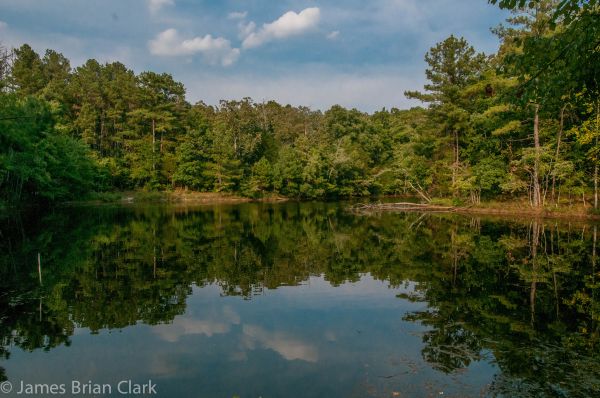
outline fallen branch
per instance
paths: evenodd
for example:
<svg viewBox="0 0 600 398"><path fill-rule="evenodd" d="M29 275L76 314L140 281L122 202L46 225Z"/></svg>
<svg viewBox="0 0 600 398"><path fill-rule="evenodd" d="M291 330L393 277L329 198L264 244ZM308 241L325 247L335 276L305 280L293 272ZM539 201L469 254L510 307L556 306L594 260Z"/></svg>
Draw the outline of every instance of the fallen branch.
<svg viewBox="0 0 600 398"><path fill-rule="evenodd" d="M456 211L456 208L451 206L446 206L434 205L426 203L420 203L400 202L398 203L388 203L366 204L359 204L355 205L350 208L351 211L360 212L385 211L405 211L428 212L451 212Z"/></svg>
<svg viewBox="0 0 600 398"><path fill-rule="evenodd" d="M418 188L413 185L412 182L408 181L407 181L411 188L416 192L426 201L429 203L431 202L431 198L427 195L420 185L417 182Z"/></svg>

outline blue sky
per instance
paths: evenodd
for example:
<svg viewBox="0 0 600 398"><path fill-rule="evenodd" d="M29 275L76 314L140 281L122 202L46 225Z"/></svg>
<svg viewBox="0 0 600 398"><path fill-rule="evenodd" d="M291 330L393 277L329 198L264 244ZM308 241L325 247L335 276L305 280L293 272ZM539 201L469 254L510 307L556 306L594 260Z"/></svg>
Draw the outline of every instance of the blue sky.
<svg viewBox="0 0 600 398"><path fill-rule="evenodd" d="M186 86L188 100L217 104L219 99L237 99L248 96L257 101L274 99L280 102L326 109L335 104L371 111L387 107L405 108L417 104L404 98L403 91L421 88L425 80L423 56L428 49L451 34L464 37L479 50L489 53L497 49L498 41L489 29L505 20L507 14L483 0L224 0L0 0L0 43L9 47L28 43L41 54L47 47L63 52L76 67L91 57L103 62L120 61L137 72L148 70L171 73Z"/></svg>

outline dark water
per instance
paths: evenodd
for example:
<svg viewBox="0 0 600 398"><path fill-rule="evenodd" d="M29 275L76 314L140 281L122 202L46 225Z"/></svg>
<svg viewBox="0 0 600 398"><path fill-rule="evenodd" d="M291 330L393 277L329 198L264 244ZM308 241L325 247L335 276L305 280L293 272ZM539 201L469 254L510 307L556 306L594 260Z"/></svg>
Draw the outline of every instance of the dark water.
<svg viewBox="0 0 600 398"><path fill-rule="evenodd" d="M121 380L143 383L152 380L160 397L477 397L481 396L532 397L591 397L600 395L599 289L597 228L593 225L550 221L502 221L434 214L389 214L362 216L347 213L343 204L309 204L285 203L190 208L148 207L63 209L52 214L17 217L0 221L0 380L13 383L12 396L19 396L20 383L65 385L65 396L83 396L72 391L72 380L110 385L113 397Z"/></svg>

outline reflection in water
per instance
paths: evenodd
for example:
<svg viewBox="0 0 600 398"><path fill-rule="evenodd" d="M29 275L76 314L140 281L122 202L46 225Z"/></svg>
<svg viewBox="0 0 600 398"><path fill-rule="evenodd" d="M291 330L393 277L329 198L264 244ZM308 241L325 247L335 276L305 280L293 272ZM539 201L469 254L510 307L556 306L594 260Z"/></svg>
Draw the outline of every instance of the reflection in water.
<svg viewBox="0 0 600 398"><path fill-rule="evenodd" d="M275 351L287 360L300 360L308 362L316 362L318 359L318 353L315 346L290 337L284 333L278 332L270 332L265 330L259 326L251 325L244 325L243 330L244 337L242 343L244 347L250 350L255 349L257 345Z"/></svg>
<svg viewBox="0 0 600 398"><path fill-rule="evenodd" d="M236 325L240 323L240 317L229 307L225 307L222 312L210 319L199 320L186 318L176 318L171 325L161 325L157 326L152 330L164 340L171 343L179 341L182 336L189 335L197 335L201 334L210 337L216 334L224 334L229 332L232 325Z"/></svg>
<svg viewBox="0 0 600 398"><path fill-rule="evenodd" d="M35 216L2 220L0 224L0 364L0 380L22 377L45 360L65 361L73 354L93 356L86 377L109 378L112 370L98 368L116 356L116 346L135 349L136 371L164 378L162 387L172 395L197 395L198 377L213 377L211 387L203 392L217 396L300 395L388 396L398 391L407 396L426 396L431 393L502 396L590 396L600 390L598 307L597 226L550 222L512 222L426 214L387 214L369 217L347 214L339 204L286 204L277 205L259 204L193 209L160 207L67 209L39 219ZM37 373L69 378L88 368L82 363L70 374L47 368ZM56 354L51 358L21 355L41 350ZM278 383L267 382L272 371L278 373ZM97 336L74 333L83 329ZM141 347L154 346L152 354ZM125 360L125 371L134 366ZM38 273L39 254L42 281Z"/></svg>

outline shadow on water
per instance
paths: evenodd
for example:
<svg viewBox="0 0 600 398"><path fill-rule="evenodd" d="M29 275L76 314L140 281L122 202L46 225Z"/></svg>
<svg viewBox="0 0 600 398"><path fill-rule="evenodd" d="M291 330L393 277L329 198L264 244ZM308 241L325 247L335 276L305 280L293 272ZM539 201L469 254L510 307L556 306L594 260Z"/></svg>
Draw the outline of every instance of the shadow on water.
<svg viewBox="0 0 600 398"><path fill-rule="evenodd" d="M332 288L359 281L367 274L392 286L405 288L396 299L423 305L404 314L403 321L423 326L421 356L427 365L441 374L458 374L473 364L485 360L499 368L482 393L491 396L591 396L600 390L598 306L598 227L593 225L535 221L514 222L434 214L385 214L373 216L356 216L344 211L344 205L317 203L289 203L281 204L249 204L191 209L179 207L81 208L65 209L46 216L26 215L0 221L0 358L9 366L11 350L37 351L70 345L76 328L85 328L93 333L139 325L171 324L177 316L186 313L187 301L196 287L217 286L221 295L251 300L281 286L300 286L313 277L322 277ZM0 367L0 380L6 380L5 370Z"/></svg>

